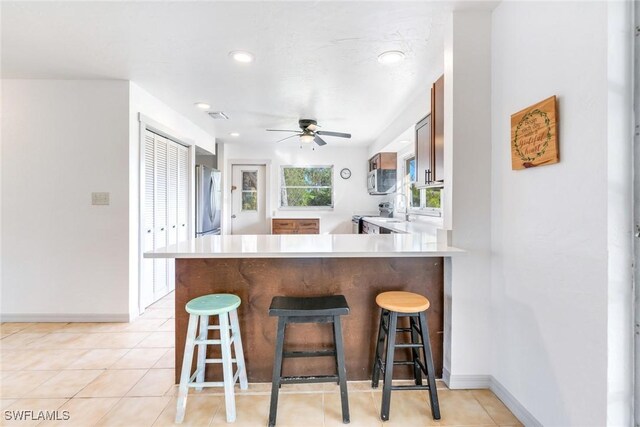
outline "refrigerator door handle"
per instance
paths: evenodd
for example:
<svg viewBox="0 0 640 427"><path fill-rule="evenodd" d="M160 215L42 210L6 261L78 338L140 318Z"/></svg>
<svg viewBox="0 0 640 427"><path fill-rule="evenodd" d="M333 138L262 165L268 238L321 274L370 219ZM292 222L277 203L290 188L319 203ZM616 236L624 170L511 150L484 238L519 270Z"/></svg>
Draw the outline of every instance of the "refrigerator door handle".
<svg viewBox="0 0 640 427"><path fill-rule="evenodd" d="M214 181L213 177L210 177L209 184L209 196L208 205L209 217L212 224L214 220L214 216L213 207L215 203L214 197L215 197L214 185Z"/></svg>

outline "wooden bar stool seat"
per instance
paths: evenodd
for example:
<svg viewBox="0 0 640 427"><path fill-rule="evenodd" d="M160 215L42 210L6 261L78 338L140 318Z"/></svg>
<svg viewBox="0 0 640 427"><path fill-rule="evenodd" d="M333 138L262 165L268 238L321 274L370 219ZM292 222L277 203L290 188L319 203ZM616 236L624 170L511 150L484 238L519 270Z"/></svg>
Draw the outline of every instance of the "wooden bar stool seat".
<svg viewBox="0 0 640 427"><path fill-rule="evenodd" d="M186 304L185 309L190 314L187 333L177 402L176 423L181 423L184 419L189 387L200 391L204 387L224 387L227 422L234 422L236 417L234 387L239 378L241 389L248 389L248 384L237 312L241 302L238 296L231 294L210 294L193 299ZM205 382L205 374L206 364L217 363L222 364L223 376L223 382ZM221 345L221 359L206 359L207 345ZM195 372L191 374L191 368L195 346L198 346L197 365ZM209 316L219 316L219 325L209 325ZM210 330L218 330L220 339L209 339ZM235 358L232 358L231 346L233 343ZM234 375L233 371L233 365L235 361L237 368ZM196 334L199 325L199 335Z"/></svg>
<svg viewBox="0 0 640 427"><path fill-rule="evenodd" d="M425 313L431 304L426 297L415 293L400 291L390 291L377 294L376 303L381 309L380 321L372 372L372 387L377 389L381 371L384 375L381 411L381 419L386 422L389 418L391 390L428 390L431 404L432 415L435 420L441 419L436 386L433 360L430 342L428 325ZM394 365L413 365L415 385L393 386L392 382ZM395 352L397 348L411 348L411 360L395 360ZM410 342L396 343L396 333L410 333ZM398 327L398 317L409 317L409 327ZM423 385L422 380L423 372L427 377L427 385ZM423 358L419 357L422 350ZM383 360L383 351L386 355Z"/></svg>
<svg viewBox="0 0 640 427"><path fill-rule="evenodd" d="M349 307L344 295L331 295L333 296L309 297L288 297L278 296L273 298L269 310L269 316L278 316L278 323L272 381L272 388L269 419L269 427L275 426L277 413L277 408L280 385L285 384L331 382L337 382L340 386L343 423L349 423L350 419L349 412L345 360L340 316L349 314ZM284 351L284 342L286 325L291 323L332 323L335 349L331 350L295 351ZM284 358L297 357L322 357L329 356L336 358L337 374L333 375L289 376L282 376L282 366Z"/></svg>
<svg viewBox="0 0 640 427"><path fill-rule="evenodd" d="M401 313L416 313L425 311L429 308L430 304L429 300L424 296L414 293L402 291L388 291L377 295L376 300L376 304L380 307L389 311L393 311Z"/></svg>

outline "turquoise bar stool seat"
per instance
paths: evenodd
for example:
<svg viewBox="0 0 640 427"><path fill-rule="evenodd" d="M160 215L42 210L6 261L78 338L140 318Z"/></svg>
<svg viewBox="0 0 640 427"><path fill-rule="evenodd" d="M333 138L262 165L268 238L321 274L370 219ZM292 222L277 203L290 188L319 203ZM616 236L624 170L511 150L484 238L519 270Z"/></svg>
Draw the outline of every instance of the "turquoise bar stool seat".
<svg viewBox="0 0 640 427"><path fill-rule="evenodd" d="M241 389L247 390L248 384L237 311L242 302L238 296L231 294L211 294L192 299L186 304L185 309L189 314L189 320L182 366L175 422L180 423L184 420L188 394L188 389L192 387L199 391L204 387L224 387L226 415L227 422L234 422L236 417L234 388L239 379ZM213 363L222 364L223 381L205 381L205 373L206 365ZM221 351L221 358L207 358L207 345L220 345ZM198 346L197 365L194 373L191 372L194 350ZM217 324L210 324L209 319L217 316L219 320ZM219 331L219 338L210 337L211 331ZM236 373L233 372L233 363L236 363ZM234 355L232 357L232 344Z"/></svg>
<svg viewBox="0 0 640 427"><path fill-rule="evenodd" d="M186 305L186 309L187 313L201 316L206 315L217 315L221 313L226 313L239 307L241 303L241 299L237 296L232 294L209 294L211 295L206 295L190 300Z"/></svg>

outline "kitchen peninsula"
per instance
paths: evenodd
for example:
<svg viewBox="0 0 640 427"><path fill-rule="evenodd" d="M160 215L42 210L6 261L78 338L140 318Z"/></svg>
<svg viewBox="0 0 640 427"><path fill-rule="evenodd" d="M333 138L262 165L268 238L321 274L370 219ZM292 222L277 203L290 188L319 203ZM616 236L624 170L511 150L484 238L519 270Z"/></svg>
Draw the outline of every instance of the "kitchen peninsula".
<svg viewBox="0 0 640 427"><path fill-rule="evenodd" d="M442 374L444 259L463 251L435 241L435 236L427 234L357 235L340 234L326 235L237 235L205 236L146 253L146 258L176 258L176 333L176 373L180 372L188 318L183 306L193 298L210 293L233 293L241 298L242 304L238 310L249 382L271 382L273 352L275 343L275 320L268 317L267 311L273 295L314 296L333 294L344 294L352 310L343 322L347 371L349 380L361 380L369 378L379 313L374 297L382 291L403 290L421 293L431 300L428 318L437 377ZM290 350L314 347L324 347L331 343L331 329L326 325L291 325L287 332L287 341ZM304 375L335 370L332 358L288 359L283 371Z"/></svg>

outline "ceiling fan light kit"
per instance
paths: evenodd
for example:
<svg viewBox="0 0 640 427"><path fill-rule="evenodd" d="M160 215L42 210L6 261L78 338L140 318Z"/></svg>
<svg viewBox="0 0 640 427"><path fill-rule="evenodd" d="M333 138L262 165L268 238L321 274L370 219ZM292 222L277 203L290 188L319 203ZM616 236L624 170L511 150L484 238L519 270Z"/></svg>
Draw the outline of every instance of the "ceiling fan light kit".
<svg viewBox="0 0 640 427"><path fill-rule="evenodd" d="M281 142L294 137L298 136L302 148L302 144L315 142L318 146L322 146L328 144L320 135L324 135L342 138L351 138L351 134L347 133L328 131L322 131L317 129L320 127L315 120L309 119L300 119L299 122L300 131L296 130L270 129L266 131L277 132L289 132L295 134L281 139L275 142Z"/></svg>
<svg viewBox="0 0 640 427"><path fill-rule="evenodd" d="M300 136L300 142L303 143L310 143L314 141L314 136L309 134L304 134Z"/></svg>

